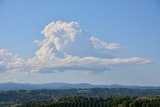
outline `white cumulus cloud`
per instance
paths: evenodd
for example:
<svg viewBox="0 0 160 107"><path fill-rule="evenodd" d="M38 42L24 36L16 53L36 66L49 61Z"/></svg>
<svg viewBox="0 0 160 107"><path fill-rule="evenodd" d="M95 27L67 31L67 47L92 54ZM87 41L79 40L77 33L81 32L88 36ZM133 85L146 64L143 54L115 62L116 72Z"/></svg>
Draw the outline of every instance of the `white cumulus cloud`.
<svg viewBox="0 0 160 107"><path fill-rule="evenodd" d="M2 72L6 70L14 70L18 69L22 67L24 63L24 60L16 55L17 54L14 54L10 52L6 49L0 49L0 71Z"/></svg>
<svg viewBox="0 0 160 107"><path fill-rule="evenodd" d="M16 69L22 70L28 72L41 72L45 73L61 71L74 70L78 70L93 71L98 72L108 70L112 65L131 64L146 64L152 62L149 60L145 59L136 57L130 58L118 58L109 56L107 52L113 53L111 52L119 50L120 46L120 45L116 43L110 43L100 40L92 35L88 33L79 26L78 22L71 22L55 21L57 22L52 22L45 26L44 30L41 31L42 35L44 36L44 40L35 40L36 45L37 43L38 49L36 52L34 57L27 60L24 60L16 55L12 54L5 49L1 49L0 52L0 69L7 70L12 69Z"/></svg>

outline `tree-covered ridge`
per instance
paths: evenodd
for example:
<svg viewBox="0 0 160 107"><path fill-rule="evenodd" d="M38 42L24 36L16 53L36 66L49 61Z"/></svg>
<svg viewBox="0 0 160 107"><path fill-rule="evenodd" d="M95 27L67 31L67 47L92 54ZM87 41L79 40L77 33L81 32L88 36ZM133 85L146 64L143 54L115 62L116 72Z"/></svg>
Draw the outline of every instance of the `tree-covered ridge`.
<svg viewBox="0 0 160 107"><path fill-rule="evenodd" d="M160 97L124 97L118 96L116 97L110 97L105 99L99 98L92 98L76 97L65 97L57 99L45 101L34 101L17 106L18 107L160 107Z"/></svg>
<svg viewBox="0 0 160 107"><path fill-rule="evenodd" d="M87 98L96 98L100 97L103 98L107 98L111 96L128 96L132 97L137 96L160 96L160 89L134 89L116 88L111 89L105 88L94 88L92 89L74 89L56 90L49 90L45 89L39 90L24 90L6 91L0 91L0 102L26 102L38 100L47 100L64 97L71 96L81 96Z"/></svg>

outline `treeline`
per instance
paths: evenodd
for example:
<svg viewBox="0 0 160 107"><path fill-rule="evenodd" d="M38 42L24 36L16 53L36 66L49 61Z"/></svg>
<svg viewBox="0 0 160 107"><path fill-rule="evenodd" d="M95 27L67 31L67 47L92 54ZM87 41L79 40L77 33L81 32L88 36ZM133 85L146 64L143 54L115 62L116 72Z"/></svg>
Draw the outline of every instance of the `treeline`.
<svg viewBox="0 0 160 107"><path fill-rule="evenodd" d="M118 96L116 97L110 97L105 99L99 98L92 98L76 97L66 97L52 100L46 101L34 101L17 106L18 107L160 107L160 97L122 97Z"/></svg>
<svg viewBox="0 0 160 107"><path fill-rule="evenodd" d="M113 96L128 96L132 97L137 96L160 96L160 89L134 89L118 88L114 88L110 89L106 88L96 88L92 89L73 89L55 90L49 90L45 89L39 90L24 90L6 91L0 91L0 103L7 102L13 102L20 103L40 100L40 101L44 100L48 100L52 99L65 97L70 96L81 96L87 98L96 98L100 97L104 99Z"/></svg>

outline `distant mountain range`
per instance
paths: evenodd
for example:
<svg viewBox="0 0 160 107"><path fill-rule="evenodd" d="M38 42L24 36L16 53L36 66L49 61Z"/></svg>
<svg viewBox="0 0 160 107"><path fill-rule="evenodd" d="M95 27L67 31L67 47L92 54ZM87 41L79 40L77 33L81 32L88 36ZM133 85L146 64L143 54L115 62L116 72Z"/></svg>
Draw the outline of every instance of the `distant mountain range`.
<svg viewBox="0 0 160 107"><path fill-rule="evenodd" d="M65 83L53 83L37 84L21 83L17 83L9 82L7 83L0 83L0 89L1 91L12 90L27 90L42 89L76 89L83 88L81 89L97 88L123 88L138 89L160 89L160 86L133 86L117 85L116 84L110 85L94 85L86 83L73 84Z"/></svg>

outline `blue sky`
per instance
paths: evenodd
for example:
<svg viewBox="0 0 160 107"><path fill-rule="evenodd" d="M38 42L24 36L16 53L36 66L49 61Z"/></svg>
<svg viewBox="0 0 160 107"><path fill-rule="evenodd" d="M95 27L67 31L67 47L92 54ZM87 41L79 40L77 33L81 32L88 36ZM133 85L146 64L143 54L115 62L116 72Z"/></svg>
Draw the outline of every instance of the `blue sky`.
<svg viewBox="0 0 160 107"><path fill-rule="evenodd" d="M113 1L109 0L94 1L90 0L84 0L78 1L70 0L66 1L62 0L45 0L28 0L24 1L20 0L16 0L12 1L8 0L0 0L0 49L7 49L7 52L15 53L20 57L25 60L31 59L35 57L35 53L39 49L34 42L36 40L44 41L45 37L41 33L48 24L52 22L57 22L59 19L63 22L78 22L80 27L91 36L97 37L101 44L103 42L120 44L120 49L115 52L111 52L108 49L106 55L109 56L119 58L131 58L136 57L145 59L150 61L153 63L141 64L121 64L108 66L105 68L106 70L102 72L94 73L84 70L83 66L75 70L69 70L78 66L73 64L72 67L67 68L65 72L39 73L33 73L27 72L28 68L18 69L18 74L16 73L17 69L7 71L4 66L8 65L8 62L5 62L5 65L0 66L1 71L0 76L0 82L6 82L10 81L17 82L43 83L52 82L62 82L77 83L84 82L96 84L115 84L138 85L160 85L159 81L160 75L159 69L160 63L160 52L159 48L160 44L160 2L157 0L136 0L132 1L122 0L117 0ZM101 54L98 49L93 53ZM88 70L91 67L96 68L88 64L89 68L84 68ZM96 67L98 69L103 65ZM80 48L77 45L76 49ZM54 70L60 69L59 67ZM86 54L87 52L82 53ZM64 69L64 66L61 67Z"/></svg>

